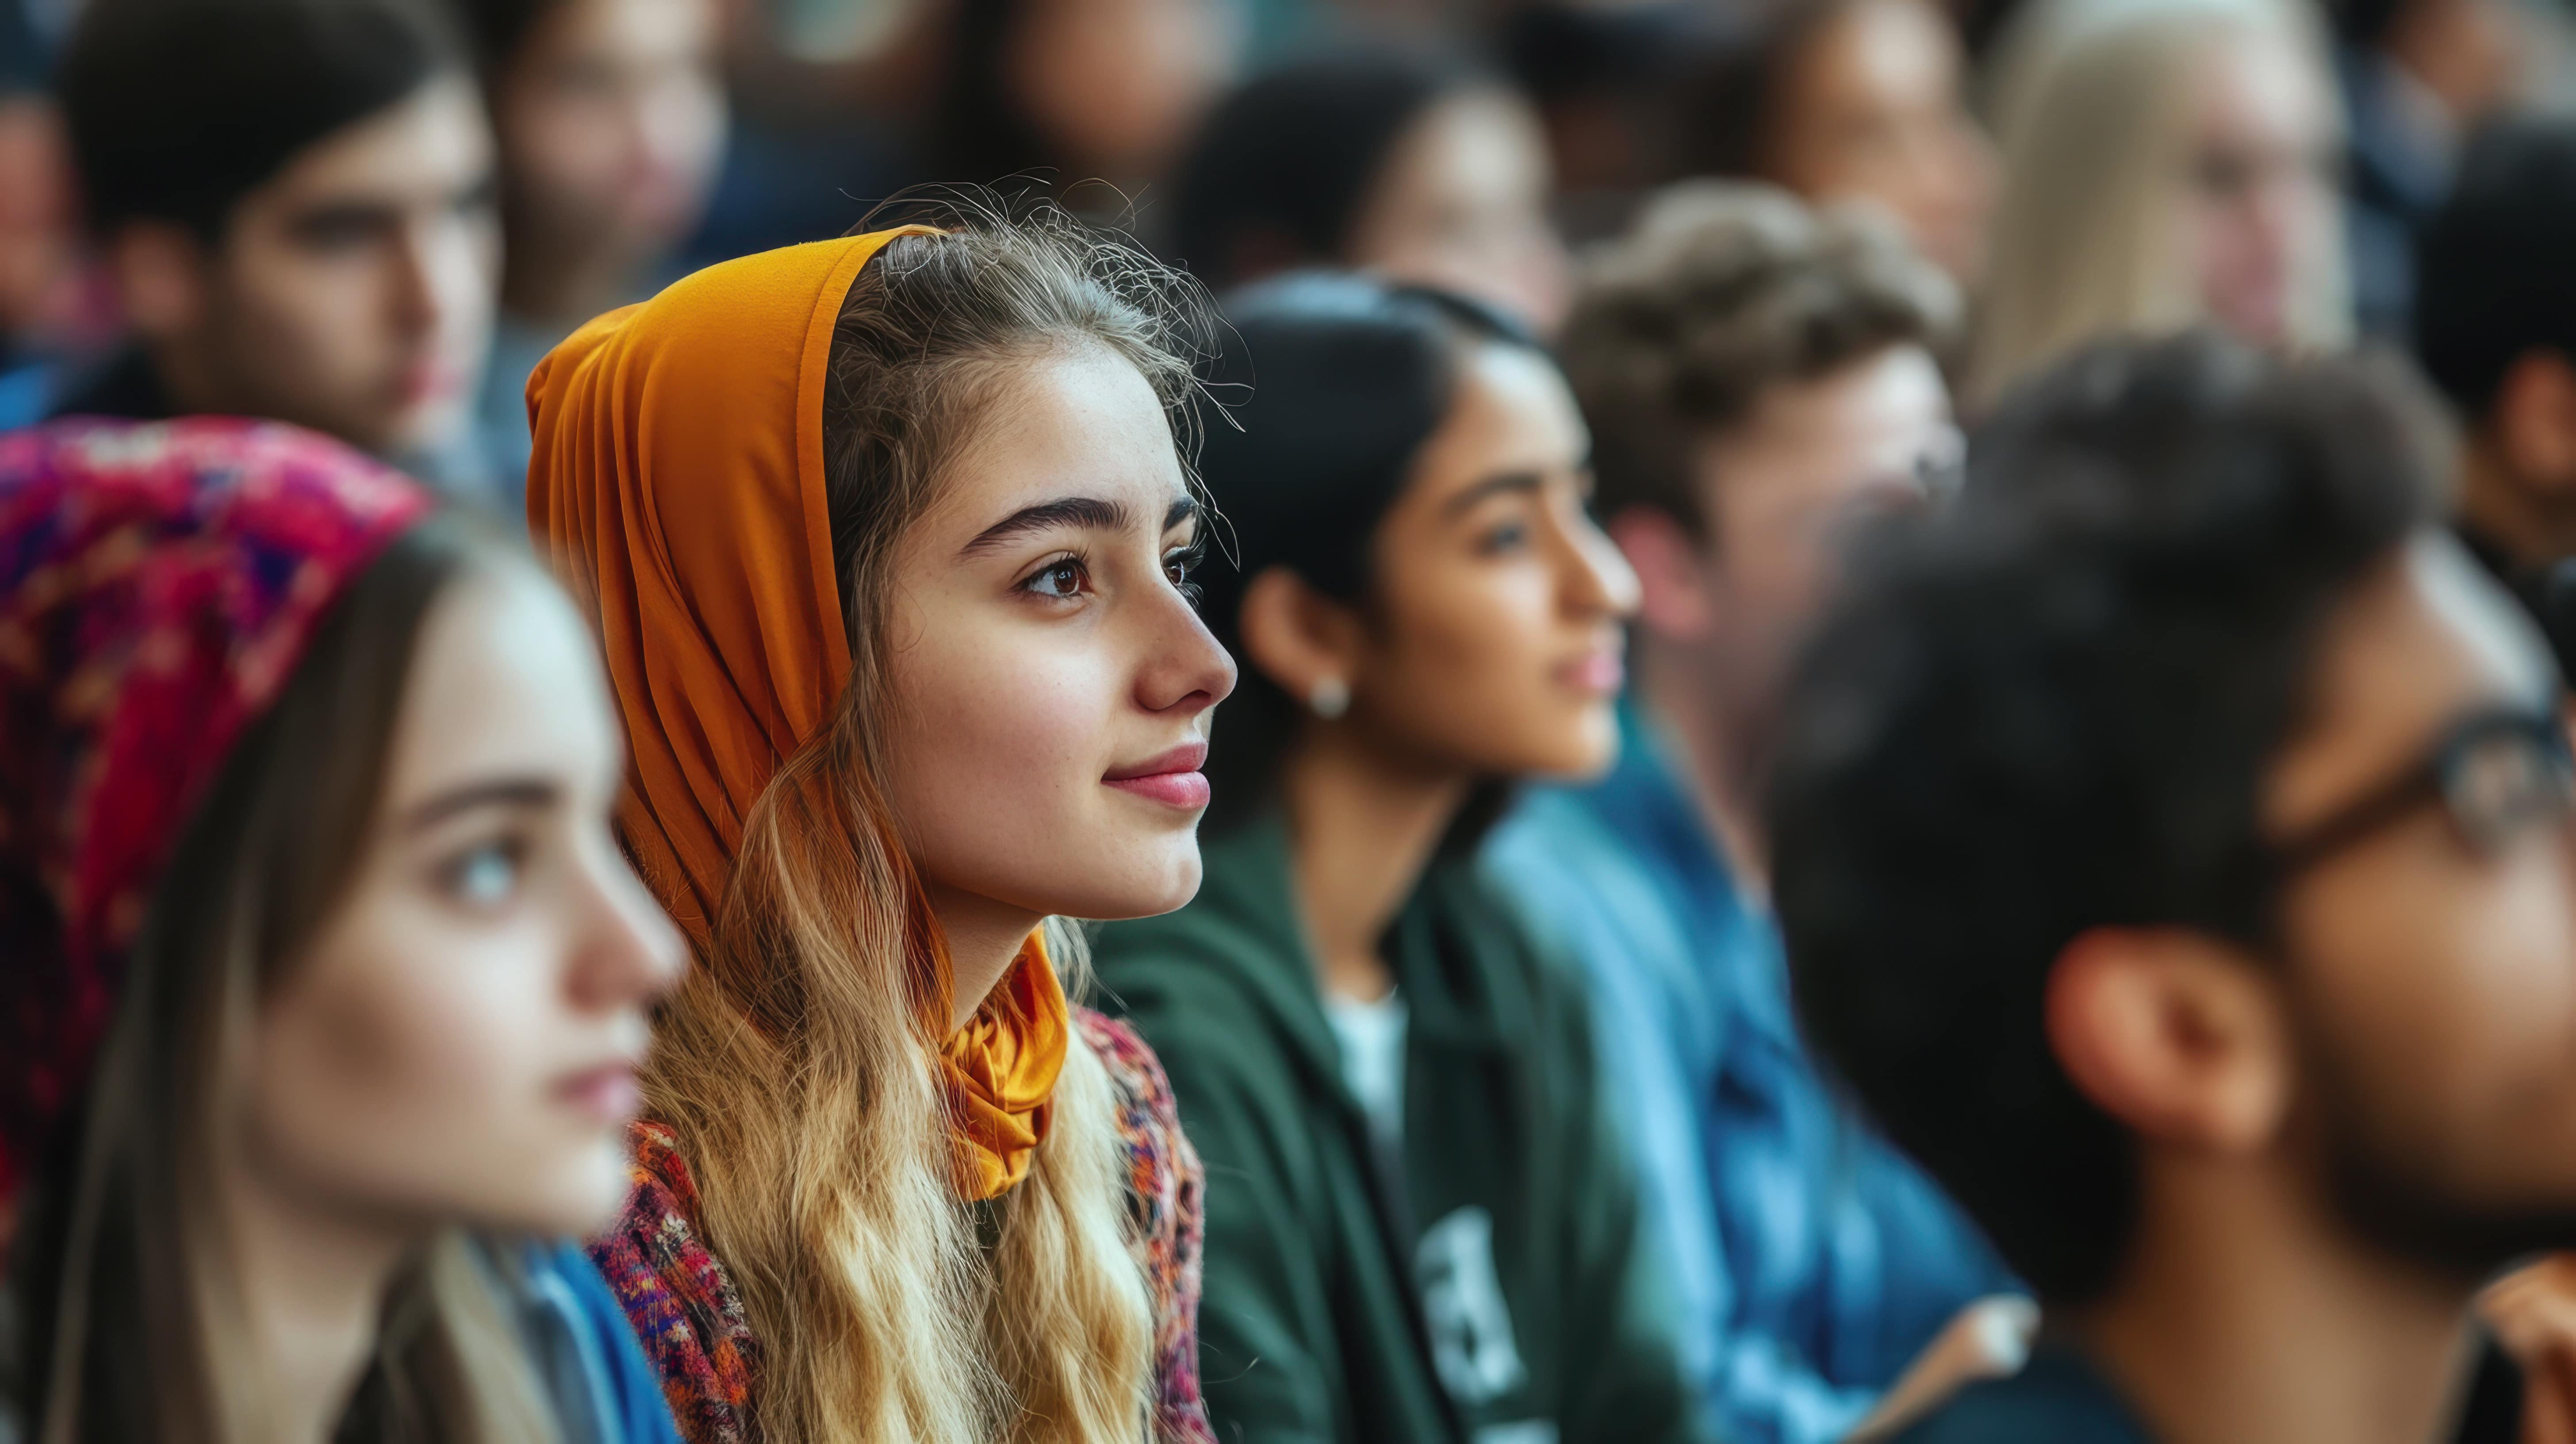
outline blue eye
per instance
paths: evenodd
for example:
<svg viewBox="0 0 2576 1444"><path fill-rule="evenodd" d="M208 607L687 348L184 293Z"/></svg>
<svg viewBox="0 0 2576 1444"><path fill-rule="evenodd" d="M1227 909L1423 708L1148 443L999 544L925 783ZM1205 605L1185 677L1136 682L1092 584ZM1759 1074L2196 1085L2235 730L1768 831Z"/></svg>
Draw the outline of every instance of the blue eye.
<svg viewBox="0 0 2576 1444"><path fill-rule="evenodd" d="M516 841L495 841L475 847L451 860L442 870L442 883L452 898L470 907L491 908L507 902L518 892L523 870L523 850Z"/></svg>
<svg viewBox="0 0 2576 1444"><path fill-rule="evenodd" d="M1479 541L1477 550L1486 555L1498 555L1521 550L1529 544L1530 530L1525 524L1514 522L1499 526L1486 533Z"/></svg>

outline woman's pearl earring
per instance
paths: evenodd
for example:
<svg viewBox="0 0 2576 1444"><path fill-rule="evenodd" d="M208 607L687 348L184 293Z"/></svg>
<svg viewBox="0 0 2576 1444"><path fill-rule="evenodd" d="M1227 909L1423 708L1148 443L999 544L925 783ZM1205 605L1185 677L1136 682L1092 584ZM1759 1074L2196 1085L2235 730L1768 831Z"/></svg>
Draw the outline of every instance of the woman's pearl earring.
<svg viewBox="0 0 2576 1444"><path fill-rule="evenodd" d="M1307 700L1310 708L1317 717L1328 721L1340 718L1347 712L1351 701L1350 688L1341 678L1328 676L1313 683Z"/></svg>

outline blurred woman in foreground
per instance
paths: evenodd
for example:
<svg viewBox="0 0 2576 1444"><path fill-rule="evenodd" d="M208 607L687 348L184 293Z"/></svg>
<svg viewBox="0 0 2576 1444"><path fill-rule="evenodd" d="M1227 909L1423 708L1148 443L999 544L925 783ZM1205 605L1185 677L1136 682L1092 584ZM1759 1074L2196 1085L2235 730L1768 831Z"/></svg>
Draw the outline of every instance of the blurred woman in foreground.
<svg viewBox="0 0 2576 1444"><path fill-rule="evenodd" d="M2026 15L1999 58L1994 97L2006 177L1988 286L1977 321L1967 391L1977 407L2073 347L2111 333L2172 331L2207 321L2262 346L2293 350L2339 348L2352 335L2336 174L2339 152L2335 94L2308 17L2295 0L2064 0Z"/></svg>
<svg viewBox="0 0 2576 1444"><path fill-rule="evenodd" d="M1635 604L1635 577L1587 515L1589 438L1561 373L1528 336L1476 304L1345 276L1288 277L1233 299L1240 377L1256 380L1234 429L1211 430L1201 471L1239 540L1239 566L1212 568L1207 614L1251 679L1218 732L1206 887L1171 918L1108 926L1097 941L1102 982L1167 1063L1189 1132L1210 1167L1205 1348L1211 1413L1222 1439L1429 1443L1510 1437L1625 1444L1698 1438L1694 1407L1641 1271L1636 1194L1601 1104L1586 1012L1571 973L1543 963L1524 925L1478 873L1472 846L1514 777L1598 772L1616 751L1622 620Z"/></svg>
<svg viewBox="0 0 2576 1444"><path fill-rule="evenodd" d="M677 978L678 941L620 859L606 824L621 767L612 721L580 619L537 568L427 510L421 491L335 443L281 426L195 420L142 426L70 422L0 438L0 957L0 1195L19 1210L7 1289L26 1331L14 1406L31 1441L669 1440L671 1421L613 1301L578 1249L549 1242L604 1226L626 1193L622 1139L647 1038L646 1005Z"/></svg>

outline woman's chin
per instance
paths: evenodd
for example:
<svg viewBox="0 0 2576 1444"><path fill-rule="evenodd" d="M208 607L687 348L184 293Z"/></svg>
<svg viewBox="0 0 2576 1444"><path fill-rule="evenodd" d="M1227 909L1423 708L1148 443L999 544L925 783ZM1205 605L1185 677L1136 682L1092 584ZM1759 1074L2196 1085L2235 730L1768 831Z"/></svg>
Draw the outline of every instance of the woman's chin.
<svg viewBox="0 0 2576 1444"><path fill-rule="evenodd" d="M1090 876L1059 891L1063 904L1050 909L1055 914L1095 921L1118 921L1156 916L1180 910L1196 897L1203 869L1194 833L1177 845L1138 850L1142 853L1130 866L1094 871Z"/></svg>

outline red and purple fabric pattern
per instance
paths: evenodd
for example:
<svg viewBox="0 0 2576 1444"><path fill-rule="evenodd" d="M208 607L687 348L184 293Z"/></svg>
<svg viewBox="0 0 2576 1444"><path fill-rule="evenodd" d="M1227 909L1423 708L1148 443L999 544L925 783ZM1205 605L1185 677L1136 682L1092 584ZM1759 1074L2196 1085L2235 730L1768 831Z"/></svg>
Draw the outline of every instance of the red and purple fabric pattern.
<svg viewBox="0 0 2576 1444"><path fill-rule="evenodd" d="M86 1079L160 870L235 741L278 695L323 615L356 573L433 504L419 487L337 442L282 424L203 418L147 424L78 420L0 435L0 959L0 1216Z"/></svg>
<svg viewBox="0 0 2576 1444"><path fill-rule="evenodd" d="M688 1444L750 1444L759 1437L751 1413L760 1352L737 1292L701 1234L696 1189L673 1132L661 1124L642 1120L632 1128L634 1192L617 1226L592 1245L592 1256L622 1301L647 1355L662 1377L667 1400ZM1203 1171L1181 1130L1175 1101L1158 1061L1132 1029L1088 1009L1075 1008L1076 1028L1104 1064L1116 1097L1118 1131L1128 1150L1134 1247L1154 1304L1156 1323L1154 1402L1157 1444L1215 1444L1199 1386L1196 1327L1201 1281Z"/></svg>

